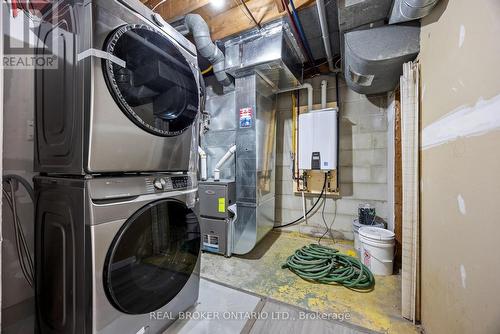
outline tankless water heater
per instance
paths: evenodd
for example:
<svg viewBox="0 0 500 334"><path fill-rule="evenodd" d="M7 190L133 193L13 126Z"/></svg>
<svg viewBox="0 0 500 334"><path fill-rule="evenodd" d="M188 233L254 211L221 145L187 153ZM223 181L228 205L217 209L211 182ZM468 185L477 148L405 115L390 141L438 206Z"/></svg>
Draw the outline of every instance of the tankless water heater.
<svg viewBox="0 0 500 334"><path fill-rule="evenodd" d="M330 108L306 113L299 115L299 140L298 164L300 170L317 170L328 171L337 169L337 161L338 137L337 135L338 109L334 108Z"/></svg>

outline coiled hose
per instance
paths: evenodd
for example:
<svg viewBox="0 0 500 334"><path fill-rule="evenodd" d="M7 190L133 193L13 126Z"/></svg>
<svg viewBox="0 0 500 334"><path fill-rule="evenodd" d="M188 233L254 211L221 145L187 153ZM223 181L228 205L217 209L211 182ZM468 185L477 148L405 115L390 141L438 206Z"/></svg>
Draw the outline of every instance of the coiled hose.
<svg viewBox="0 0 500 334"><path fill-rule="evenodd" d="M311 244L295 251L295 253L288 258L282 268L287 268L303 279L308 281L312 281L325 284L338 284L356 290L371 290L375 284L375 280L373 275L369 269L356 258L347 255L341 254L338 250L317 244Z"/></svg>

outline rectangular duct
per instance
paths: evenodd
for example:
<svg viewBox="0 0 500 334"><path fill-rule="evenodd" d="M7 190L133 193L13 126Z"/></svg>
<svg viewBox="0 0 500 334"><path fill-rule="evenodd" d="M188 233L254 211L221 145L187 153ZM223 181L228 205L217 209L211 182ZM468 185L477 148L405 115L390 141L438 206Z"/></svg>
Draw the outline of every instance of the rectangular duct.
<svg viewBox="0 0 500 334"><path fill-rule="evenodd" d="M225 46L225 52L226 58L225 62L226 72L236 78L240 78L252 74L257 73L275 90L289 88L298 86L300 83L299 79L301 75L302 64L305 59L287 23L280 20L270 24L260 30L252 30L237 37L226 41Z"/></svg>
<svg viewBox="0 0 500 334"><path fill-rule="evenodd" d="M255 73L245 77L237 78L235 82L236 98L236 109L238 121L236 133L236 197L238 218L235 223L233 239L233 254L245 254L251 251L255 246L274 226L275 210L275 162L276 140L276 97L271 86L260 74Z"/></svg>

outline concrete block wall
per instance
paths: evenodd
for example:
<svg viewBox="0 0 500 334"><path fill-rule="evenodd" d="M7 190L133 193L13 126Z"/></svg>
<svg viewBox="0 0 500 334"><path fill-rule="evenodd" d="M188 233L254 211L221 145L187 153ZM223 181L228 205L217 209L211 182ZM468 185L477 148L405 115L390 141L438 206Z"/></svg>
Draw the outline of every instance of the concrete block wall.
<svg viewBox="0 0 500 334"><path fill-rule="evenodd" d="M389 216L387 202L388 179L387 170L387 95L367 97L350 90L342 79L338 81L341 101L340 110L341 123L340 130L340 160L340 190L341 196L337 199L327 199L323 206L319 206L315 214L309 217L308 222L287 229L320 237L326 230L325 223L332 226L335 238L353 239L352 221L357 215L358 204L369 203L374 205L378 216L386 220ZM302 197L293 194L291 151L292 126L291 105L291 93L285 93L278 96L277 163L276 208L276 225L290 222L302 216ZM319 76L307 81L314 86L314 104L319 104L321 97L321 80L328 80L327 102L337 101L334 76ZM306 207L310 208L318 197L306 197ZM300 105L306 105L306 91L301 91Z"/></svg>

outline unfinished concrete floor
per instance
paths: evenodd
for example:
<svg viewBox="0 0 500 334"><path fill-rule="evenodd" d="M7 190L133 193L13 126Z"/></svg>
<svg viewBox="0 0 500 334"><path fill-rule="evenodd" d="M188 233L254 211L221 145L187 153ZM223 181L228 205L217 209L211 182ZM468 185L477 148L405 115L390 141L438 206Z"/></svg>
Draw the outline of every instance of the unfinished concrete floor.
<svg viewBox="0 0 500 334"><path fill-rule="evenodd" d="M341 286L316 284L303 280L288 270L282 270L281 266L289 255L302 246L317 242L317 240L297 233L279 232L271 232L250 254L228 258L208 253L203 254L201 271L202 277L239 289L312 311L328 314L336 314L345 317L344 321L373 331L387 333L418 333L419 329L411 323L401 317L401 301L400 276L376 276L376 284L374 290L370 292L356 292ZM352 242L341 240L334 244L324 240L322 244L335 247L342 252L350 255L354 254Z"/></svg>

